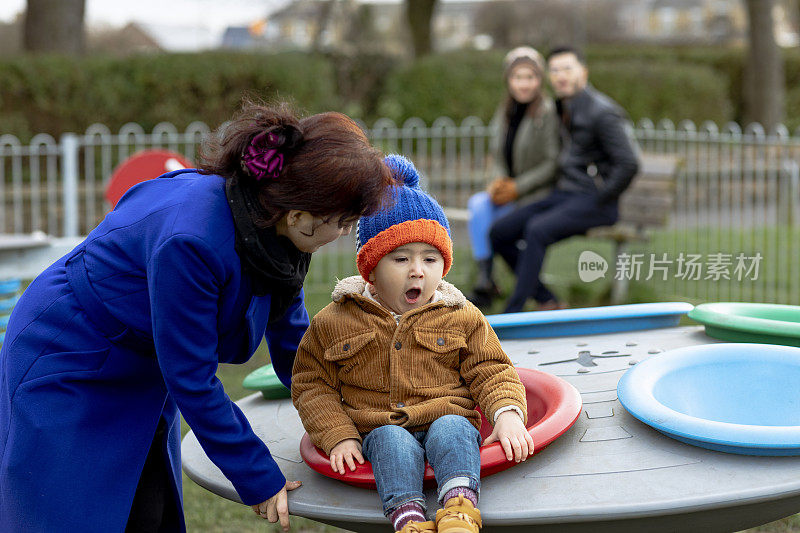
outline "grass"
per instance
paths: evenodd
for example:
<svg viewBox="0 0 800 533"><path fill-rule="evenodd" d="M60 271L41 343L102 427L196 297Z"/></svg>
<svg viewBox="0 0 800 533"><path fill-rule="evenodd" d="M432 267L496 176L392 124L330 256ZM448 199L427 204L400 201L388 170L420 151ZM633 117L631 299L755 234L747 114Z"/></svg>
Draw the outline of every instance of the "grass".
<svg viewBox="0 0 800 533"><path fill-rule="evenodd" d="M746 300L748 296L766 294L778 300L792 296L797 280L790 279L798 253L800 234L797 229L774 228L766 230L708 230L659 232L649 244L632 247L631 252L677 254L680 250L691 253L727 251L762 252L764 269L762 280L750 283L737 283L713 280L632 282L629 297L630 303L679 299L696 303L716 296L731 295ZM583 238L573 238L552 247L543 270L543 276L555 293L573 307L607 304L614 272L612 259L613 249L610 242ZM281 528L259 518L248 508L217 496L198 486L184 475L184 509L189 532L279 532ZM342 251L311 263L319 281L307 295L307 309L312 316L330 302L329 294L334 280L334 272L341 277L354 273L352 253ZM247 364L239 365L220 365L218 375L230 397L237 400L249 394L241 385L244 376L269 361L264 344ZM581 282L577 274L578 257L583 250L592 250L610 261L607 278L588 283ZM447 279L466 292L474 272L468 249L459 247L455 250L453 268ZM800 515L794 515L747 531L751 533L800 533ZM299 517L291 517L292 531L308 533L331 533L346 531ZM514 279L508 269L497 261L497 280L505 296L512 290ZM503 303L501 298L486 313L501 313ZM329 272L330 282L323 280Z"/></svg>

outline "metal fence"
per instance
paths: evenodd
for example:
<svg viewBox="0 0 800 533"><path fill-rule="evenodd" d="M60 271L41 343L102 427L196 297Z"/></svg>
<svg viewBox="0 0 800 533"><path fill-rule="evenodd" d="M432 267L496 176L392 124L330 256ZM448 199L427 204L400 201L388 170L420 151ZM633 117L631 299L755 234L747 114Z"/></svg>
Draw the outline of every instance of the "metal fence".
<svg viewBox="0 0 800 533"><path fill-rule="evenodd" d="M658 298L679 298L693 300L737 300L800 304L800 132L790 134L783 126L768 134L757 124L743 130L733 122L720 129L717 125L643 121L630 128L643 152L677 154L683 162L677 181L675 209L668 226L654 231L651 240L631 249L624 257L612 257L612 248L605 242L574 238L551 249L545 268L549 280L563 287L579 284L578 257L582 250L595 250L609 261L606 279L591 283L608 284L613 276L626 277ZM100 124L91 125L84 134L65 134L58 140L42 133L24 145L14 136L0 135L0 195L3 211L0 221L0 233L18 234L42 231L50 235L72 237L87 234L109 210L102 196L113 169L134 152L160 146L183 154L193 161L204 136L211 132L207 125L196 121L181 133L170 123L160 123L148 134L136 123L125 124L116 135ZM489 127L474 116L459 123L443 117L429 125L416 118L399 125L383 118L366 130L373 143L386 151L408 155L422 172L425 186L447 208L464 208L470 195L485 187L488 147ZM355 272L353 242L343 238L315 255L307 285L309 291L328 291L335 279ZM457 260L453 275L456 283L464 283L470 272L468 247L463 222L453 224Z"/></svg>

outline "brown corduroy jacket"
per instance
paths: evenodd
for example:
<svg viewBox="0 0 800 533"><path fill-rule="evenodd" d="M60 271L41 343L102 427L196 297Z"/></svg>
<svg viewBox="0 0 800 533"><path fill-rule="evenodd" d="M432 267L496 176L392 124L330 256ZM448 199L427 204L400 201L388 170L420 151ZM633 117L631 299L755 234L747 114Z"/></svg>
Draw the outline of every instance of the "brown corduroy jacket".
<svg viewBox="0 0 800 533"><path fill-rule="evenodd" d="M527 418L524 389L510 360L503 351L496 335L480 311L466 299L458 289L443 280L440 285L441 299L406 313L397 321L387 309L362 294L366 284L359 275L339 281L333 293L333 301L315 316L299 347L293 370L292 397L305 428L314 443L328 454L337 443L350 438L361 440L362 435L382 425L398 425L413 431L426 430L435 419L448 414L462 415L479 428L481 418L475 409L477 404L491 422L500 407L517 406Z"/></svg>

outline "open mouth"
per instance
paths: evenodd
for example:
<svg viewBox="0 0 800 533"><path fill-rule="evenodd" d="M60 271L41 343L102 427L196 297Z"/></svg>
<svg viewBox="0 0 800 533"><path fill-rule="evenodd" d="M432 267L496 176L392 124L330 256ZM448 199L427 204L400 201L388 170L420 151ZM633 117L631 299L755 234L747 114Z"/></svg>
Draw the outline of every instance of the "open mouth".
<svg viewBox="0 0 800 533"><path fill-rule="evenodd" d="M418 300L421 294L421 289L417 288L413 288L406 291L405 296L407 302L411 304L417 303Z"/></svg>

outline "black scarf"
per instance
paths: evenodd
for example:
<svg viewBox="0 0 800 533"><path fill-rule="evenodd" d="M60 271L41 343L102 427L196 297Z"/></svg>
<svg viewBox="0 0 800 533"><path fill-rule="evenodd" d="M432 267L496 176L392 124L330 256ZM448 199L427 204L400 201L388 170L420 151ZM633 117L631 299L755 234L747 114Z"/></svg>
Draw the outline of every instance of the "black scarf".
<svg viewBox="0 0 800 533"><path fill-rule="evenodd" d="M512 99L512 105L508 119L508 128L504 148L504 154L508 169L509 177L516 177L514 171L513 148L514 142L520 125L525 114L529 107L529 103L520 103Z"/></svg>
<svg viewBox="0 0 800 533"><path fill-rule="evenodd" d="M261 209L257 198L250 187L237 182L236 178L228 178L226 182L226 194L236 230L235 241L235 249L240 258L243 273L250 278L254 294L260 296L271 294L270 323L282 318L301 289L310 264L311 254L302 252L296 248L289 238L277 235L274 227L258 228L253 221L259 217Z"/></svg>

